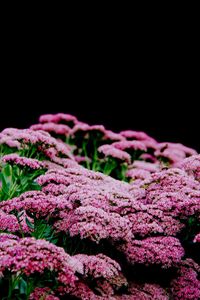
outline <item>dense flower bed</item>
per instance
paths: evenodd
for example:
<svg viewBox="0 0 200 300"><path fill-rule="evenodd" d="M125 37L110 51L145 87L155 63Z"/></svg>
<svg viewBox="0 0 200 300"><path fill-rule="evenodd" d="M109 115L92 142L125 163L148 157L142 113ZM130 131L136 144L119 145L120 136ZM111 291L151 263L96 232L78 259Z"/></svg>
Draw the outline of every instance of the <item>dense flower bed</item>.
<svg viewBox="0 0 200 300"><path fill-rule="evenodd" d="M60 113L55 115L44 115L40 117L39 122L28 129L7 128L0 133L0 294L1 299L44 299L48 300L65 299L109 299L140 300L200 299L200 158L196 151L180 144L170 143L160 143L145 133L129 130L115 133L99 125L89 125L79 121L76 117Z"/></svg>

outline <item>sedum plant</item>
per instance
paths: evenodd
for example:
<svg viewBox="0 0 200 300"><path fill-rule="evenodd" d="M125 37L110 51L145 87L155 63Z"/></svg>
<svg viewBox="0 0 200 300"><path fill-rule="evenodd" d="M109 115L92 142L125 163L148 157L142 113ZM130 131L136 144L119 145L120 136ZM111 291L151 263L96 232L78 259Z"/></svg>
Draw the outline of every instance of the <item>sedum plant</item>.
<svg viewBox="0 0 200 300"><path fill-rule="evenodd" d="M0 299L37 300L81 299L88 300L141 300L179 300L200 299L200 156L196 151L178 143L160 143L145 133L131 130L122 131L118 133L113 132L100 125L89 125L68 114L61 113L53 115L42 115L39 119L39 123L32 125L30 129L20 129L8 128L0 132Z"/></svg>

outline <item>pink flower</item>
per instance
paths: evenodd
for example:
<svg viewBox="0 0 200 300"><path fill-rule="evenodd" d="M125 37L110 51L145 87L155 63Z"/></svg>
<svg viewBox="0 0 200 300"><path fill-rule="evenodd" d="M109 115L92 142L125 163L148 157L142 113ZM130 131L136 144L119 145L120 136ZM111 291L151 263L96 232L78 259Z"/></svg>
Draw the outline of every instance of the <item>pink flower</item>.
<svg viewBox="0 0 200 300"><path fill-rule="evenodd" d="M21 229L20 228L19 223L16 216L11 214L9 214L0 209L0 231L6 231L14 233L20 232ZM23 232L29 232L29 229L25 221L24 215L20 217L21 223L21 225ZM1 201L0 204L2 203Z"/></svg>
<svg viewBox="0 0 200 300"><path fill-rule="evenodd" d="M128 170L126 174L126 177L128 177L135 180L136 179L145 179L149 178L151 173L148 171L142 169L138 169L134 168L129 170Z"/></svg>
<svg viewBox="0 0 200 300"><path fill-rule="evenodd" d="M119 141L121 142L116 142L112 144L115 148L122 150L127 150L131 149L136 150L146 151L147 149L145 145L142 141Z"/></svg>
<svg viewBox="0 0 200 300"><path fill-rule="evenodd" d="M40 131L40 130L35 131L30 129L18 129L8 128L4 130L3 130L1 134L0 135L0 144L7 144L8 146L8 143L13 144L17 143L17 147L19 150L23 150L23 151L31 148L36 146L35 151L32 155L45 154L48 158L52 159L55 155L55 157L60 157L60 156L73 159L73 156L70 151L68 146L62 142L57 141L57 140L50 136L50 134L44 131ZM49 154L49 149L53 149L53 156L50 152Z"/></svg>
<svg viewBox="0 0 200 300"><path fill-rule="evenodd" d="M49 114L41 115L39 119L39 122L42 123L48 123L50 122L55 123L68 124L72 125L71 124L75 125L77 123L77 119L76 117L69 114L57 113L59 114Z"/></svg>
<svg viewBox="0 0 200 300"><path fill-rule="evenodd" d="M143 161L135 160L131 166L130 167L134 168L148 171L152 173L154 172L158 172L160 168L160 166L158 164L154 163L147 162Z"/></svg>
<svg viewBox="0 0 200 300"><path fill-rule="evenodd" d="M193 241L195 242L193 243L200 243L200 233L198 233L195 237Z"/></svg>
<svg viewBox="0 0 200 300"><path fill-rule="evenodd" d="M75 209L74 213L64 214L63 216L63 220L59 221L55 225L58 231L69 231L70 235L73 236L80 235L81 239L87 238L98 243L102 239L106 239L110 238L112 240L127 239L132 236L131 231L131 223L125 218L119 216L121 215L114 213L108 213L103 210L99 208L96 208L92 206L87 206L83 207L79 207Z"/></svg>
<svg viewBox="0 0 200 300"><path fill-rule="evenodd" d="M200 155L194 155L190 157L183 160L176 165L178 167L179 167L184 170L189 174L187 175L193 176L196 180L200 181Z"/></svg>
<svg viewBox="0 0 200 300"><path fill-rule="evenodd" d="M68 136L70 134L71 128L69 126L62 124L58 124L50 122L49 123L39 124L32 125L30 128L32 130L40 130L47 131L47 132L59 135L63 135Z"/></svg>
<svg viewBox="0 0 200 300"><path fill-rule="evenodd" d="M187 266L182 265L178 270L178 275L171 283L171 290L173 298L173 299L178 300L183 300L181 299L188 300L199 300L200 298L200 282L198 279L198 275L196 271L192 268L188 266Z"/></svg>
<svg viewBox="0 0 200 300"><path fill-rule="evenodd" d="M119 264L115 261L108 257L103 254L99 254L95 256L91 255L89 256L85 254L78 254L74 256L74 257L83 264L84 273L83 275L87 277L91 276L94 278L102 278L102 277L109 281L110 280L115 277L119 276L119 271L121 271L121 268Z"/></svg>
<svg viewBox="0 0 200 300"><path fill-rule="evenodd" d="M134 240L130 241L123 245L118 246L118 249L124 252L126 256L128 261L132 264L138 263L136 264L153 265L161 265L162 268L167 268L171 267L181 261L181 260L184 255L184 251L178 239L171 237L151 237L143 240Z"/></svg>
<svg viewBox="0 0 200 300"><path fill-rule="evenodd" d="M9 269L13 274L15 273L22 272L28 276L34 273L39 273L41 274L48 270L56 272L56 278L58 281L66 286L73 286L77 278L74 274L76 271L71 268L70 263L71 258L63 249L52 244L44 240L36 240L33 238L23 238L18 241L11 239L1 243L0 246L0 254L1 258L0 263L0 272L4 272Z"/></svg>
<svg viewBox="0 0 200 300"><path fill-rule="evenodd" d="M135 236L146 237L153 234L162 234L170 236L175 236L184 228L184 224L172 216L164 212L160 209L159 210L156 206L150 205L146 205L146 206L137 211L133 213L128 212L127 217L132 225L132 232ZM122 209L121 214L124 213Z"/></svg>
<svg viewBox="0 0 200 300"><path fill-rule="evenodd" d="M157 145L157 149L155 153L155 156L158 157L163 157L168 159L169 161L170 162L174 164L179 162L185 158L192 155L196 155L198 153L193 149L189 148L181 144L169 143L161 143Z"/></svg>
<svg viewBox="0 0 200 300"><path fill-rule="evenodd" d="M104 154L105 157L112 157L117 159L121 161L126 161L124 162L130 163L131 159L130 155L126 152L115 148L114 146L110 145L102 145L104 146L100 146L98 149L99 152Z"/></svg>
<svg viewBox="0 0 200 300"><path fill-rule="evenodd" d="M128 130L124 130L126 131L122 131L121 130L120 135L124 136L127 140L147 140L156 142L153 138L147 135L146 133L138 131Z"/></svg>
<svg viewBox="0 0 200 300"><path fill-rule="evenodd" d="M45 168L43 162L39 161L40 160L30 158L22 157L17 154L9 154L2 157L2 161L10 164L14 164L23 167L27 167L34 170L39 169Z"/></svg>
<svg viewBox="0 0 200 300"><path fill-rule="evenodd" d="M105 134L103 139L107 141L116 141L125 140L125 139L120 133L116 133L110 130L106 130L105 133Z"/></svg>
<svg viewBox="0 0 200 300"><path fill-rule="evenodd" d="M71 289L70 295L74 296L79 299L84 300L106 300L106 299L96 295L95 294L84 282L77 282L75 287L72 291ZM59 290L61 295L65 295L66 294L63 288L61 287L59 287Z"/></svg>
<svg viewBox="0 0 200 300"><path fill-rule="evenodd" d="M154 155L147 153L143 153L140 158L145 161L155 163L157 162L157 160L154 156Z"/></svg>
<svg viewBox="0 0 200 300"><path fill-rule="evenodd" d="M129 289L129 295L124 294L120 296L118 296L114 299L121 300L140 300L138 299L145 300L169 300L170 298L166 291L161 287L157 284L147 283L142 284L134 283L134 282L130 284Z"/></svg>
<svg viewBox="0 0 200 300"><path fill-rule="evenodd" d="M29 299L32 300L58 300L61 298L56 297L54 293L54 292L51 291L50 288L46 287L44 288L40 288L38 287L34 289L34 290L31 294Z"/></svg>
<svg viewBox="0 0 200 300"><path fill-rule="evenodd" d="M76 162L80 163L88 161L89 162L93 161L88 157L82 156L75 156L75 158Z"/></svg>
<svg viewBox="0 0 200 300"><path fill-rule="evenodd" d="M12 239L17 240L19 240L19 237L13 234L5 233L0 233L0 242L4 242L4 241Z"/></svg>
<svg viewBox="0 0 200 300"><path fill-rule="evenodd" d="M102 125L93 125L91 126L85 123L83 123L79 122L78 124L73 127L70 134L72 138L75 138L76 136L80 139L81 137L88 138L89 138L89 134L93 133L94 134L99 134L103 138L106 132L105 127Z"/></svg>
<svg viewBox="0 0 200 300"><path fill-rule="evenodd" d="M26 192L24 193L20 196L7 201L4 201L0 202L0 208L4 211L8 213L12 212L13 211L25 211L30 214L33 214L38 218L51 216L52 218L57 216L58 217L60 211L65 210L67 211L72 209L73 208L72 204L67 198L67 197L61 195L61 196L56 197L48 195L49 196L46 195L42 192L37 191L34 191L30 192ZM15 218L15 217L11 215L11 217L9 214L9 218ZM13 225L17 222L13 223Z"/></svg>

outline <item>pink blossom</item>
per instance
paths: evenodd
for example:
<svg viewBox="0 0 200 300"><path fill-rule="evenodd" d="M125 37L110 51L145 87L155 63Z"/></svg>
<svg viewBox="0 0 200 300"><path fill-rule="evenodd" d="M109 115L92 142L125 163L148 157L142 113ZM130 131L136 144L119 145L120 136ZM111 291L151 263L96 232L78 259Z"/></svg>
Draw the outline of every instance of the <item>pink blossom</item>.
<svg viewBox="0 0 200 300"><path fill-rule="evenodd" d="M73 213L63 214L63 220L57 222L55 225L58 231L69 231L70 235L73 236L80 235L80 239L88 238L98 243L102 239L107 239L109 238L113 240L123 239L127 239L132 236L131 231L131 226L130 222L126 219L115 213L108 213L103 210L99 208L96 208L92 206L87 206L83 207L78 207Z"/></svg>
<svg viewBox="0 0 200 300"><path fill-rule="evenodd" d="M114 147L120 150L126 150L130 149L137 150L146 151L147 149L145 145L142 141L119 141L121 142L116 142L112 144Z"/></svg>
<svg viewBox="0 0 200 300"><path fill-rule="evenodd" d="M77 282L76 285L76 286L73 290L72 289L70 294L73 296L77 297L78 299L85 300L106 300L106 299L96 295L95 294L85 283L81 282ZM60 286L59 290L61 295L65 295L65 291ZM61 291L63 290L63 292Z"/></svg>
<svg viewBox="0 0 200 300"><path fill-rule="evenodd" d="M126 177L128 177L135 180L136 179L145 179L149 178L151 173L148 171L142 169L138 169L134 168L129 170L128 170L126 174Z"/></svg>
<svg viewBox="0 0 200 300"><path fill-rule="evenodd" d="M108 257L103 254L99 254L95 256L91 255L89 256L85 254L78 254L74 256L74 257L83 264L84 271L83 275L87 277L92 276L94 277L92 278L100 278L102 277L108 281L117 276L119 276L119 271L121 271L121 268L119 264L115 261Z"/></svg>
<svg viewBox="0 0 200 300"><path fill-rule="evenodd" d="M98 149L99 152L104 154L105 157L112 157L122 161L124 161L128 163L130 163L131 159L130 155L126 152L115 148L114 146L110 145L102 145L104 146L100 146Z"/></svg>
<svg viewBox="0 0 200 300"><path fill-rule="evenodd" d="M7 240L0 244L0 254L1 258L0 263L0 272L4 272L7 270L11 270L12 273L22 272L28 276L36 272L41 274L47 270L53 271L57 273L57 280L61 283L67 286L73 286L77 278L74 274L74 270L71 268L70 263L71 258L63 249L52 244L44 240L36 240L33 238L23 238L18 241L14 240Z"/></svg>
<svg viewBox="0 0 200 300"><path fill-rule="evenodd" d="M33 191L31 192L26 192L24 193L20 196L12 199L8 201L4 201L0 202L0 208L5 212L9 213L13 211L25 211L30 214L35 214L36 218L43 217L47 217L49 216L54 217L58 216L60 211L65 210L67 211L72 209L73 208L72 204L67 198L67 197L61 195L61 196L56 197L48 195L49 196L46 195L42 192L37 191ZM11 217L15 217L13 216L11 215ZM14 221L13 224L14 226Z"/></svg>
<svg viewBox="0 0 200 300"><path fill-rule="evenodd" d="M195 237L193 241L195 242L193 243L200 243L200 233L198 233Z"/></svg>
<svg viewBox="0 0 200 300"><path fill-rule="evenodd" d="M75 125L71 131L71 136L74 137L79 133L81 132L85 137L89 135L88 134L92 132L95 133L99 133L104 136L105 134L105 127L102 125L93 125L91 126L87 124L83 123L77 123L79 124Z"/></svg>
<svg viewBox="0 0 200 300"><path fill-rule="evenodd" d="M142 140L156 141L151 137L146 134L146 133L138 131L128 130L124 130L126 131L122 131L119 133L127 139L134 140L141 140L144 141Z"/></svg>
<svg viewBox="0 0 200 300"><path fill-rule="evenodd" d="M53 164L51 164L47 161L46 160L47 165L48 163L49 169L56 169L71 168L75 168L79 167L78 163L74 160L74 157L73 159L67 158L55 157L55 156L51 159L53 160Z"/></svg>
<svg viewBox="0 0 200 300"><path fill-rule="evenodd" d="M172 168L173 169L165 170L160 172L152 173L151 178L147 178L142 182L138 183L145 189L145 199L146 203L151 203L156 205L160 209L167 212L170 212L172 216L176 217L185 218L196 214L198 216L200 213L200 205L199 201L200 195L200 186L198 181L196 181L191 177L186 174L183 170Z"/></svg>
<svg viewBox="0 0 200 300"><path fill-rule="evenodd" d="M110 130L106 130L105 133L105 134L103 139L107 141L116 141L125 140L125 139L120 133L116 133Z"/></svg>
<svg viewBox="0 0 200 300"><path fill-rule="evenodd" d="M144 170L148 171L152 173L154 172L158 172L160 168L160 166L158 164L154 163L147 162L143 161L135 160L131 166L133 168L141 169Z"/></svg>
<svg viewBox="0 0 200 300"><path fill-rule="evenodd" d="M39 124L32 125L30 128L32 130L41 130L46 131L50 133L54 133L58 135L63 135L68 136L70 134L71 128L69 126L62 124L58 124L50 122L49 123Z"/></svg>
<svg viewBox="0 0 200 300"><path fill-rule="evenodd" d="M20 217L21 223L21 228L20 227L19 223L16 216L11 214L9 214L0 209L0 231L6 231L14 233L20 232L21 229L22 227L23 232L29 232L29 229L25 221L24 215ZM0 204L2 203L1 201Z"/></svg>
<svg viewBox="0 0 200 300"><path fill-rule="evenodd" d="M11 136L6 136L2 134L0 134L0 145L4 145L4 144L11 148L15 148L20 149L20 142L16 141L17 140L13 140L9 137Z"/></svg>
<svg viewBox="0 0 200 300"><path fill-rule="evenodd" d="M19 240L19 237L16 235L8 233L0 233L0 242L4 242L4 241L12 239L17 240Z"/></svg>
<svg viewBox="0 0 200 300"><path fill-rule="evenodd" d="M143 160L149 162L156 163L157 160L154 155L148 153L144 153L139 157Z"/></svg>
<svg viewBox="0 0 200 300"><path fill-rule="evenodd" d="M124 294L120 296L116 296L115 300L116 299L120 300L140 300L138 299L145 300L169 300L170 298L166 291L161 287L157 284L153 284L147 283L142 284L134 283L134 282L130 284L129 289L129 295Z"/></svg>
<svg viewBox="0 0 200 300"><path fill-rule="evenodd" d="M87 161L91 163L92 161L89 157L81 156L77 156L79 155L75 156L75 158L76 162L80 163L84 162L88 162Z"/></svg>
<svg viewBox="0 0 200 300"><path fill-rule="evenodd" d="M188 300L199 300L200 298L200 282L197 277L198 275L196 271L192 268L182 265L178 270L178 275L171 283L171 290L173 298L173 299L178 300L183 300L181 299Z"/></svg>
<svg viewBox="0 0 200 300"><path fill-rule="evenodd" d="M51 291L50 288L46 287L45 288L41 288L37 287L38 288L35 288L33 292L30 295L29 299L32 300L58 300L61 298L56 297L54 293L54 292Z"/></svg>
<svg viewBox="0 0 200 300"><path fill-rule="evenodd" d="M137 263L138 264L150 265L155 264L161 265L162 268L168 268L181 261L181 259L184 255L184 250L181 245L178 239L171 237L151 237L143 240L132 240L123 245L118 246L118 249L124 252L126 256L128 261L133 264Z"/></svg>
<svg viewBox="0 0 200 300"><path fill-rule="evenodd" d="M4 130L3 130L0 135L0 144L4 144L4 143L8 145L8 140L12 142L17 142L19 151L20 150L24 150L34 146L38 147L37 148L37 155L38 153L42 153L44 154L51 159L52 155L48 154L49 148L53 149L54 151L54 156L60 157L61 156L67 157L73 159L73 157L69 150L68 146L62 142L57 141L57 140L50 136L50 134L44 131L39 130L35 131L30 129L20 129L8 128ZM5 139L6 137L6 141L5 143Z"/></svg>
<svg viewBox="0 0 200 300"><path fill-rule="evenodd" d="M151 178L144 181L144 185L147 186L146 190L148 191L159 190L159 192L163 191L164 192L176 192L181 190L187 187L187 188L191 188L193 190L199 190L199 182L188 176L186 172L177 168L173 168L159 172L152 173Z"/></svg>
<svg viewBox="0 0 200 300"><path fill-rule="evenodd" d="M193 176L196 180L200 181L200 155L194 155L190 157L183 160L177 164L177 167L179 167L186 171L189 175Z"/></svg>
<svg viewBox="0 0 200 300"><path fill-rule="evenodd" d="M72 123L73 125L77 123L77 119L76 117L69 114L57 113L59 114L49 114L41 115L39 119L39 122L42 123L47 123L51 122L56 123L60 123L64 124L64 123L68 124Z"/></svg>
<svg viewBox="0 0 200 300"><path fill-rule="evenodd" d="M179 162L185 158L192 155L196 155L198 153L193 149L189 148L181 144L169 143L161 143L157 145L157 149L155 153L155 156L159 157L163 157L169 159L170 162L175 164Z"/></svg>
<svg viewBox="0 0 200 300"><path fill-rule="evenodd" d="M40 160L30 158L22 157L17 154L16 154L12 153L14 154L9 154L2 157L2 161L5 162L12 164L14 164L23 167L28 167L28 168L36 170L36 169L40 169L44 168L44 166L43 162L39 161Z"/></svg>
<svg viewBox="0 0 200 300"><path fill-rule="evenodd" d="M147 205L146 207L133 213L128 213L127 217L131 223L132 225L132 233L135 235L142 237L148 236L154 234L162 234L170 236L175 236L184 228L184 224L175 218L159 209L150 205ZM122 210L121 215L123 212Z"/></svg>

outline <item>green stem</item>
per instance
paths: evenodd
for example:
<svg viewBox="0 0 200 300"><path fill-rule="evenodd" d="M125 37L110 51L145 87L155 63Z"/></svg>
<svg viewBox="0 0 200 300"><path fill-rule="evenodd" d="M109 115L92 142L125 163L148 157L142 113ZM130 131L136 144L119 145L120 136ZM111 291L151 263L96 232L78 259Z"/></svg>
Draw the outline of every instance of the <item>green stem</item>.
<svg viewBox="0 0 200 300"><path fill-rule="evenodd" d="M88 160L88 155L86 146L87 144L87 140L84 140L82 146L83 152L86 159L86 165L89 170L90 168L90 162Z"/></svg>
<svg viewBox="0 0 200 300"><path fill-rule="evenodd" d="M116 168L117 164L116 161L115 161L111 158L109 157L104 167L103 173L107 175L110 175L112 171Z"/></svg>
<svg viewBox="0 0 200 300"><path fill-rule="evenodd" d="M96 166L98 158L97 145L97 141L95 138L93 141L93 146L94 150L93 159L92 170L96 171L94 170L96 170Z"/></svg>
<svg viewBox="0 0 200 300"><path fill-rule="evenodd" d="M126 175L125 177L127 169L127 165L123 164L121 166L121 178L118 178L124 181L126 181Z"/></svg>
<svg viewBox="0 0 200 300"><path fill-rule="evenodd" d="M15 299L13 297L13 292L18 282L21 275L20 273L18 276L12 275L10 276L8 282L9 280L9 285L8 298L6 299L11 300Z"/></svg>
<svg viewBox="0 0 200 300"><path fill-rule="evenodd" d="M14 196L18 186L16 179L12 186L8 195L8 199L12 199L13 195Z"/></svg>
<svg viewBox="0 0 200 300"><path fill-rule="evenodd" d="M34 284L34 282L35 284L34 279L31 279L27 280L27 287L26 296L26 300L28 300L32 291L33 291Z"/></svg>

